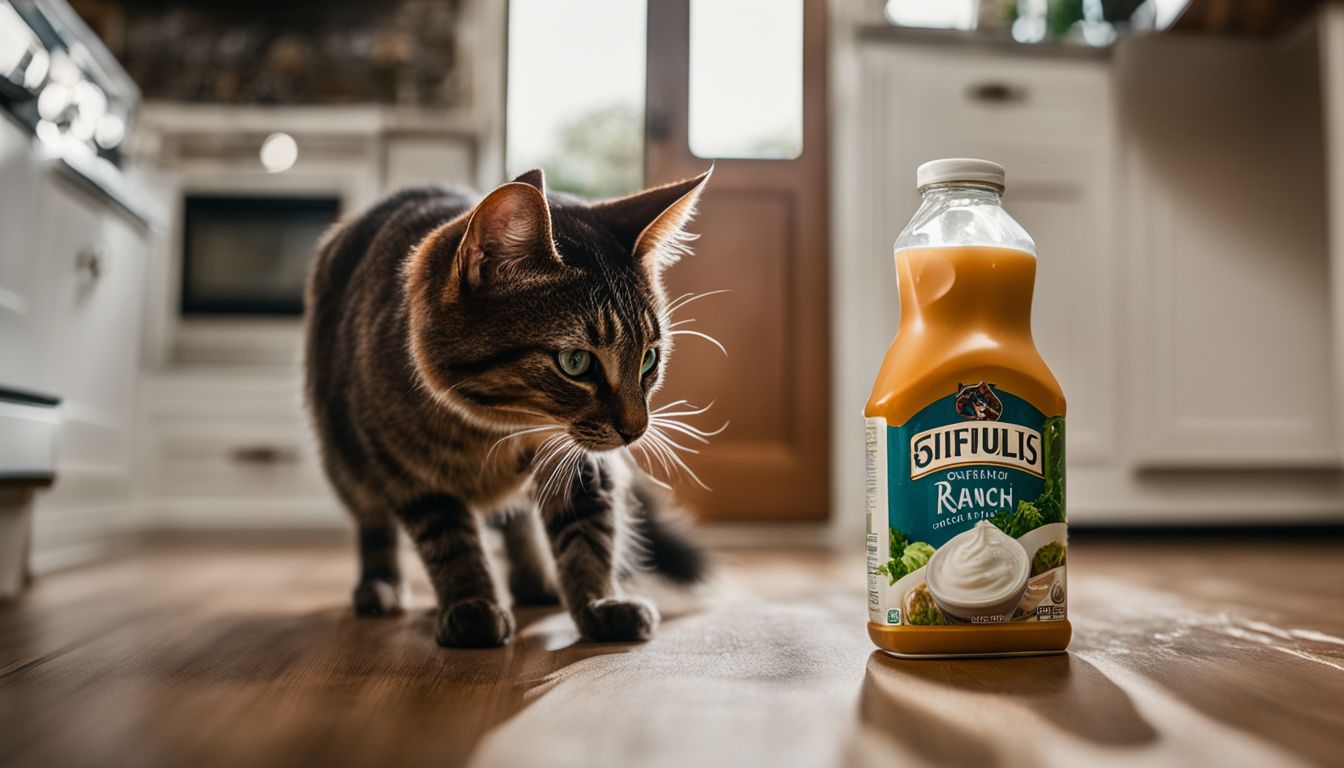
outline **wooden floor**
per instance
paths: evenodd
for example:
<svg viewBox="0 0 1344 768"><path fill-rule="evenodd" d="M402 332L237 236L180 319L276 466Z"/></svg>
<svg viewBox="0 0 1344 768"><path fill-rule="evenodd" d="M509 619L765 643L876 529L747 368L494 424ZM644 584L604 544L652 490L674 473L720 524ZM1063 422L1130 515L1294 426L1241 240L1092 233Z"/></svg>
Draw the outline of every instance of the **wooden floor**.
<svg viewBox="0 0 1344 768"><path fill-rule="evenodd" d="M1328 537L1311 541L1078 540L1070 550L1071 606L1076 638L1067 656L993 660L901 661L873 652L865 635L862 561L858 556L786 551L721 553L720 580L696 599L667 603L661 634L645 645L578 644L568 618L553 612L529 612L516 643L504 650L443 650L432 643L424 582L417 583L417 611L397 620L355 620L346 604L353 560L341 545L156 544L117 561L45 578L19 602L0 607L0 766L347 766L362 765L602 766L1061 765L1344 765L1344 544Z"/></svg>

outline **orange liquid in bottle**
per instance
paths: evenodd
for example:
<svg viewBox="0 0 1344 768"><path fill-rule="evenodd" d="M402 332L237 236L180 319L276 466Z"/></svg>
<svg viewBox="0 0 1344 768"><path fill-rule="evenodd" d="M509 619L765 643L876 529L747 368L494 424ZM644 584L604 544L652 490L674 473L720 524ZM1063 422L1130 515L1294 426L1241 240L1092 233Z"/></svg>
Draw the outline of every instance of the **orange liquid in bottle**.
<svg viewBox="0 0 1344 768"><path fill-rule="evenodd" d="M1010 248L974 245L901 248L896 254L901 315L898 333L890 346L865 409L865 417L880 417L889 426L905 425L922 412L973 382L991 382L995 392L1011 393L1047 417L1064 416L1066 407L1063 391L1036 348L1031 333L1030 313L1037 263L1034 254ZM1030 620L1008 619L995 624L952 623L911 627L908 618L893 624L869 620L869 635L879 648L901 655L965 655L1061 652L1068 644L1072 631L1068 619ZM913 473L892 459L892 472ZM1062 567L1060 572L1059 615L1063 615ZM885 542L881 543L880 559L886 557ZM870 535L870 563L875 535ZM978 422L991 427L998 422Z"/></svg>

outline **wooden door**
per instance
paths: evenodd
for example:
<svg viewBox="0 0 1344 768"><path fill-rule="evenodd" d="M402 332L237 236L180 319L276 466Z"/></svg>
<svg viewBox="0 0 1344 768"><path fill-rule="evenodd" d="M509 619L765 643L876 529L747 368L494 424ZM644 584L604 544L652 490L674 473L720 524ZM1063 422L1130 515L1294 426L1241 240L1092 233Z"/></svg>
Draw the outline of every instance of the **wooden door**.
<svg viewBox="0 0 1344 768"><path fill-rule="evenodd" d="M689 123L692 58L692 29L692 13L716 13L708 4L734 0L649 0L646 178L651 185L701 173L714 162L714 170L691 230L699 235L693 253L668 271L671 296L727 289L725 293L703 297L678 311L673 320L696 319L682 328L712 335L722 342L727 354L697 336L678 336L667 383L654 405L684 399L713 409L689 420L703 427L728 426L706 447L682 440L702 452L686 459L711 492L682 479L677 493L703 519L821 521L829 516L829 358L825 10L822 0L802 0L790 10L802 15L802 30L790 43L801 47L801 146L792 157L715 157L693 152ZM715 31L717 40L760 33L750 26ZM791 2L772 5L789 13Z"/></svg>

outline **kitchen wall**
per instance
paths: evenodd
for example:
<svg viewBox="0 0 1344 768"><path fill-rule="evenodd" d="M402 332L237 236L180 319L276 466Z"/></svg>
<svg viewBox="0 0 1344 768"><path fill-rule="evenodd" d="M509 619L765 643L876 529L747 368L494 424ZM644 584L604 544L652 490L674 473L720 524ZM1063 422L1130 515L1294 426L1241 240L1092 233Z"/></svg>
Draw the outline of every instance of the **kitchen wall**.
<svg viewBox="0 0 1344 768"><path fill-rule="evenodd" d="M1036 237L1042 255L1035 320L1037 338L1070 398L1070 506L1073 523L1100 525L1344 521L1340 418L1344 415L1344 275L1343 187L1344 17L1336 7L1272 37L1229 40L1190 36L1133 37L1105 50L989 43L971 36L891 29L866 0L832 2L830 40L832 360L833 498L829 528L836 541L857 543L862 525L860 414L878 364L900 318L889 246L917 204L913 168L930 157L969 154L1001 160L1009 169L1008 207ZM405 88L376 77L358 99L345 99L359 88L314 85L312 97L268 91L263 70L227 84L197 82L187 94L164 80L146 105L125 154L132 176L162 215L142 261L133 372L120 464L91 465L114 494L73 479L54 495L39 527L39 562L53 567L96 550L99 542L124 530L343 527L344 520L321 475L300 400L299 318L184 316L180 313L184 195L336 196L344 211L356 211L391 189L422 182L498 183L503 169L505 4L463 0L439 10L454 14L451 76ZM126 45L154 28L117 3L93 3L95 16ZM295 140L298 160L280 174L260 166L257 148L275 133ZM261 60L289 62L277 37ZM742 541L783 540L754 528ZM393 50L415 51L415 35Z"/></svg>

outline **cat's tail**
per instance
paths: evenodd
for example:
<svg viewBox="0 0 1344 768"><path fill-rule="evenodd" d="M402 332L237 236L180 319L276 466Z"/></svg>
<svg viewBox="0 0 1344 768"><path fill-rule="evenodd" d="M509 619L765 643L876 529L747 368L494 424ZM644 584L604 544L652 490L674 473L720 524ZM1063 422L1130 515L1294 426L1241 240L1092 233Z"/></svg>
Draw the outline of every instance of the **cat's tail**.
<svg viewBox="0 0 1344 768"><path fill-rule="evenodd" d="M675 583L688 585L703 581L709 572L709 558L702 546L695 542L689 524L677 509L670 494L655 486L646 478L638 477L634 484L634 493L640 507L634 524L644 544L644 566Z"/></svg>

